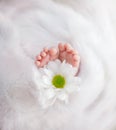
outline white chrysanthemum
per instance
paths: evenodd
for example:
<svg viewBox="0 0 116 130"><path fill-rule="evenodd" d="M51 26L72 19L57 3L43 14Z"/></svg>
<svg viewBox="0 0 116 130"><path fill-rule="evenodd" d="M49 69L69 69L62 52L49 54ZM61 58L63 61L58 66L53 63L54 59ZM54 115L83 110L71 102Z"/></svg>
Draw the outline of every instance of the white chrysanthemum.
<svg viewBox="0 0 116 130"><path fill-rule="evenodd" d="M38 98L41 105L45 108L53 104L57 100L55 99L60 100L66 103L68 102L68 98L69 94L73 92L77 92L79 89L80 78L76 77L75 75L77 71L77 68L71 67L73 66L69 64L65 62L65 61L61 63L59 60L55 60L57 61L52 61L47 64L44 68L39 69L35 68L34 71L34 81L36 85L38 90L40 90L37 93L39 97Z"/></svg>

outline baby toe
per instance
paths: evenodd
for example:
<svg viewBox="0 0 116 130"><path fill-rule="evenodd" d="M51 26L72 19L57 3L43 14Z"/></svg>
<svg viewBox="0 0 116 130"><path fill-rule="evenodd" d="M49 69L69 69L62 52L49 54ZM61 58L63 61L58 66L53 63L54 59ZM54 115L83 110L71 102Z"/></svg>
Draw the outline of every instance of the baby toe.
<svg viewBox="0 0 116 130"><path fill-rule="evenodd" d="M66 50L71 50L72 48L70 44L69 43L65 43L65 46Z"/></svg>
<svg viewBox="0 0 116 130"><path fill-rule="evenodd" d="M40 62L39 61L35 61L35 64L39 67L40 66Z"/></svg>
<svg viewBox="0 0 116 130"><path fill-rule="evenodd" d="M47 50L49 49L45 48L42 50L46 53L49 51Z"/></svg>
<svg viewBox="0 0 116 130"><path fill-rule="evenodd" d="M41 52L41 56L44 57L46 56L46 53L45 52Z"/></svg>
<svg viewBox="0 0 116 130"><path fill-rule="evenodd" d="M37 60L41 60L41 56L39 55L37 56L36 57Z"/></svg>
<svg viewBox="0 0 116 130"><path fill-rule="evenodd" d="M59 47L59 51L64 51L65 49L64 44L60 43L59 42L58 49Z"/></svg>

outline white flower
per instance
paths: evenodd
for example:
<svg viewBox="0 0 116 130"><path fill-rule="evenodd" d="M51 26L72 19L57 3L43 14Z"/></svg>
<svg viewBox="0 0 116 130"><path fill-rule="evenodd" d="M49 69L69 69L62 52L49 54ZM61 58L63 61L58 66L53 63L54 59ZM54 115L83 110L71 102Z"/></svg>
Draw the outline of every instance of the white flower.
<svg viewBox="0 0 116 130"><path fill-rule="evenodd" d="M43 107L45 108L52 105L57 100L58 100L62 101L66 103L68 102L68 98L70 94L70 93L77 92L79 89L80 78L75 76L76 72L77 72L77 68L71 67L73 66L69 64L64 61L65 62L61 62L58 60L54 61L52 61L47 64L44 68L39 68L41 69L34 68L34 81L37 87L38 91L36 92L38 96L39 101L42 106Z"/></svg>

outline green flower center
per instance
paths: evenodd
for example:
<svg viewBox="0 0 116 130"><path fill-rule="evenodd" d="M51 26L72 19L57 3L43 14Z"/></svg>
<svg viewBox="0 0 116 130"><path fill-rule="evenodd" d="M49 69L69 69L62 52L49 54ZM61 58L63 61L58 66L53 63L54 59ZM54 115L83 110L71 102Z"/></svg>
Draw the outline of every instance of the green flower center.
<svg viewBox="0 0 116 130"><path fill-rule="evenodd" d="M64 88L65 84L65 82L66 82L64 77L60 75L55 75L52 80L52 84L57 88Z"/></svg>

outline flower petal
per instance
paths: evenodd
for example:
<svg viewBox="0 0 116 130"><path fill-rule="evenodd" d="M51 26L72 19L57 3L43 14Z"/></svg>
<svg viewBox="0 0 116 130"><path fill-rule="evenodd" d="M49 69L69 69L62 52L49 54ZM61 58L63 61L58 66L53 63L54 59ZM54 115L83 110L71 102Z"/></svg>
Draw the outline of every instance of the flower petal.
<svg viewBox="0 0 116 130"><path fill-rule="evenodd" d="M38 82L41 80L41 76L38 70L36 70L38 69L34 67L33 70L34 78L34 82L37 86L37 88L39 88L44 85L42 82Z"/></svg>
<svg viewBox="0 0 116 130"><path fill-rule="evenodd" d="M68 95L64 92L62 92L58 94L57 98L62 101L65 101L65 103L68 103Z"/></svg>
<svg viewBox="0 0 116 130"><path fill-rule="evenodd" d="M59 67L61 63L59 60L54 60L56 61L52 61L48 63L47 68L53 72L55 74L59 72Z"/></svg>
<svg viewBox="0 0 116 130"><path fill-rule="evenodd" d="M56 98L51 90L48 90L48 91L42 91L40 92L39 101L41 106L42 106L42 108L46 108L52 105L53 105L56 99ZM48 92L49 91L49 92Z"/></svg>
<svg viewBox="0 0 116 130"><path fill-rule="evenodd" d="M66 89L65 87L66 92L70 93L75 92L79 91L78 90L78 86L72 85L67 85Z"/></svg>
<svg viewBox="0 0 116 130"><path fill-rule="evenodd" d="M44 76L46 75L42 76L42 79L45 84L50 86L51 85L51 81L48 76Z"/></svg>
<svg viewBox="0 0 116 130"><path fill-rule="evenodd" d="M52 77L53 77L53 71L51 71L48 69L44 68L43 70L47 76Z"/></svg>
<svg viewBox="0 0 116 130"><path fill-rule="evenodd" d="M45 92L45 96L48 100L49 99L53 98L56 94L53 88L49 88L51 89L47 89Z"/></svg>
<svg viewBox="0 0 116 130"><path fill-rule="evenodd" d="M61 65L60 70L65 77L66 75L66 77L70 75L72 76L76 76L75 75L77 71L77 69L71 65L67 63L63 62Z"/></svg>

